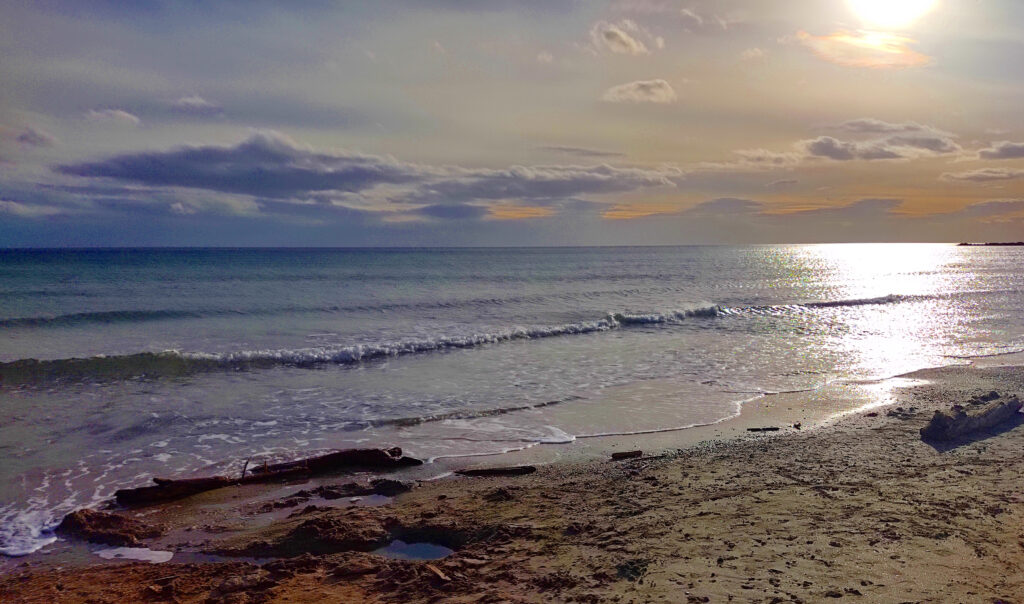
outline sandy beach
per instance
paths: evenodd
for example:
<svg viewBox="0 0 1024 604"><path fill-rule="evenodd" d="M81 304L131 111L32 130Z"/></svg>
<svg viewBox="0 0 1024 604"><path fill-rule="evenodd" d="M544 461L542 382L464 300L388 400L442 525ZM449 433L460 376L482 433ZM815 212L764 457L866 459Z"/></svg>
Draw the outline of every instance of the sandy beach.
<svg viewBox="0 0 1024 604"><path fill-rule="evenodd" d="M1004 395L1024 394L1024 367L948 367L905 375L894 388L841 417L829 419L781 404L775 411L748 410L732 424L710 427L718 436L695 444L687 431L592 444L583 459L541 465L536 473L520 477L442 479L416 482L411 491L394 497L330 498L329 488L310 494L309 484L227 488L159 506L113 512L162 535L141 540L136 546L175 553L169 563L104 560L93 553L101 547L70 538L37 555L7 561L0 577L0 594L4 602L553 602L815 602L842 599L870 602L1019 602L1024 591L1024 477L1018 467L1024 432L1018 420L942 447L923 442L918 434L934 411L995 390ZM424 551L449 555L434 560L403 560L373 552L395 540L435 546ZM800 431L787 424L778 433L750 434L745 425L780 425L807 416ZM645 450L643 458L612 462L607 453L634 445ZM353 481L352 477L334 476L317 484L324 488ZM490 465L506 465L522 459L493 458ZM479 458L466 465L488 465Z"/></svg>

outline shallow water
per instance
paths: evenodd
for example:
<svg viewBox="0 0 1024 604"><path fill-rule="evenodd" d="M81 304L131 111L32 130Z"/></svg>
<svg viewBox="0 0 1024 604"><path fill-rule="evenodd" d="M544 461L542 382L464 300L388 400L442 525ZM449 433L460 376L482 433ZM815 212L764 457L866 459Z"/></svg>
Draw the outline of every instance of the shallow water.
<svg viewBox="0 0 1024 604"><path fill-rule="evenodd" d="M143 484L150 476L239 471L244 460L297 457L324 448L396 444L423 458L499 452L605 434L633 433L713 423L736 413L741 403L768 393L806 390L831 382L884 377L977 356L1024 350L1024 249L904 244L880 245L375 251L367 250L257 250L0 252L0 454L0 553L26 553L53 539L45 530L69 510L108 498L116 488Z"/></svg>

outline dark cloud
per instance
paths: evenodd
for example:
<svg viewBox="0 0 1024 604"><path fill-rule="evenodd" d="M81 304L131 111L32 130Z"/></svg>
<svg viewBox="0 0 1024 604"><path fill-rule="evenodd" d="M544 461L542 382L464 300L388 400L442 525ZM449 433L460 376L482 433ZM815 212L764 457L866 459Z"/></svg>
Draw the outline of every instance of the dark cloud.
<svg viewBox="0 0 1024 604"><path fill-rule="evenodd" d="M231 147L208 146L200 147L184 147L162 152L128 153L100 161L57 166L56 171L68 175L106 178L154 186L173 186L269 197L289 196L311 191L360 191L385 183L408 183L423 177L413 166L377 156L353 154L323 154L304 149L279 134L259 131L242 143Z"/></svg>
<svg viewBox="0 0 1024 604"><path fill-rule="evenodd" d="M603 50L618 54L641 55L650 54L645 43L633 36L640 34L647 34L632 21L627 19L617 24L610 23L603 21L597 22L592 28L590 34L593 46L597 50Z"/></svg>
<svg viewBox="0 0 1024 604"><path fill-rule="evenodd" d="M16 137L16 140L23 145L31 147L50 147L56 144L56 138L46 132L29 126L24 128Z"/></svg>
<svg viewBox="0 0 1024 604"><path fill-rule="evenodd" d="M838 161L861 160L882 160L907 159L923 155L938 155L956 153L962 149L951 136L926 132L919 134L901 134L875 140L863 141L852 141L842 140L829 136L822 136L812 140L803 141L799 144L809 156L826 158Z"/></svg>
<svg viewBox="0 0 1024 604"><path fill-rule="evenodd" d="M515 166L502 170L459 170L447 177L424 185L417 191L402 200L408 203L452 203L465 200L567 200L580 195L598 195L629 192L652 187L672 187L682 176L681 172L673 170L663 171L613 167L605 164L591 167L569 166Z"/></svg>
<svg viewBox="0 0 1024 604"><path fill-rule="evenodd" d="M1007 141L1003 141L994 144L990 147L979 151L978 156L982 159L1013 159L1024 158L1024 143L1016 143Z"/></svg>
<svg viewBox="0 0 1024 604"><path fill-rule="evenodd" d="M608 166L515 166L505 169L469 169L457 167L435 167L403 162L391 158L345 152L316 152L274 132L257 132L240 144L233 146L182 147L166 151L129 153L98 161L57 166L55 170L64 175L108 179L153 187L174 187L274 199L307 199L319 193L335 197L369 195L373 203L388 202L422 205L455 205L474 201L525 200L530 201L573 200L579 196L630 192L652 187L673 186L683 175L677 170L649 170ZM370 190L385 187L383 192Z"/></svg>
<svg viewBox="0 0 1024 604"><path fill-rule="evenodd" d="M1024 212L1024 200L990 200L992 201L979 202L968 206L957 213L968 217L984 218L1009 215L1020 212Z"/></svg>
<svg viewBox="0 0 1024 604"><path fill-rule="evenodd" d="M766 185L770 188L783 188L793 186L799 183L799 179L780 179L771 182Z"/></svg>
<svg viewBox="0 0 1024 604"><path fill-rule="evenodd" d="M442 204L428 205L408 213L434 218L449 220L460 220L479 219L485 217L488 213L487 207L462 204L454 204L448 205Z"/></svg>
<svg viewBox="0 0 1024 604"><path fill-rule="evenodd" d="M891 150L873 143L867 144L856 142L844 141L828 136L823 136L816 139L804 141L803 146L809 156L826 158L838 161L846 161L858 159L867 160L900 159L904 156Z"/></svg>

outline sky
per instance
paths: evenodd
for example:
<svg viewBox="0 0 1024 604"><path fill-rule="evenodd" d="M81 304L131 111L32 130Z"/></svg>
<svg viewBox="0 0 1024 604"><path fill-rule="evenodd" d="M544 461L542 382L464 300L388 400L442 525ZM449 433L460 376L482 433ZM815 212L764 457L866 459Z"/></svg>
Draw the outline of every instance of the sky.
<svg viewBox="0 0 1024 604"><path fill-rule="evenodd" d="M1024 239L1024 2L1011 0L393 0L385 2L201 0L0 0L0 247L125 246L420 246L722 244L887 241L991 241Z"/></svg>

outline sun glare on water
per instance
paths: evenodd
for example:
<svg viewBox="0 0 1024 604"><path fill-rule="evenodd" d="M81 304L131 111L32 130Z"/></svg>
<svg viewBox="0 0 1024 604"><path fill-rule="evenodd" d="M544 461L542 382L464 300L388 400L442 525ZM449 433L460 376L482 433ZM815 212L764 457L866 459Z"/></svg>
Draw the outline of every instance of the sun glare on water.
<svg viewBox="0 0 1024 604"><path fill-rule="evenodd" d="M938 0L847 0L848 5L861 19L873 26L892 29L899 29L908 27L935 8Z"/></svg>

